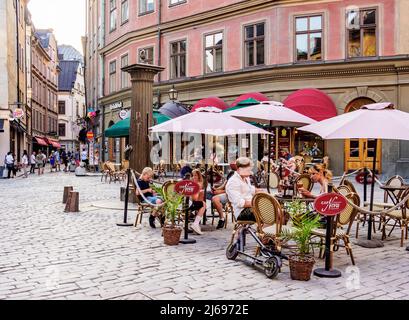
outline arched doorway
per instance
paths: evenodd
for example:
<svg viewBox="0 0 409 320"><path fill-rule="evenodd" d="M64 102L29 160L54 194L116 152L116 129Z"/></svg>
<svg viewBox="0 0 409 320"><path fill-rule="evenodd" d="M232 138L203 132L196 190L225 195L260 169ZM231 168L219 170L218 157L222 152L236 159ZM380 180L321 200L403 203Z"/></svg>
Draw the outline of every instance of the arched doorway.
<svg viewBox="0 0 409 320"><path fill-rule="evenodd" d="M373 157L374 153L375 139L345 139L345 171L353 171L363 167L368 167L372 168ZM345 113L354 111L360 109L364 105L368 104L375 103L372 99L364 97L358 98L350 102L345 109ZM381 141L382 140L378 139L377 150L377 154L376 171L379 173L381 170Z"/></svg>

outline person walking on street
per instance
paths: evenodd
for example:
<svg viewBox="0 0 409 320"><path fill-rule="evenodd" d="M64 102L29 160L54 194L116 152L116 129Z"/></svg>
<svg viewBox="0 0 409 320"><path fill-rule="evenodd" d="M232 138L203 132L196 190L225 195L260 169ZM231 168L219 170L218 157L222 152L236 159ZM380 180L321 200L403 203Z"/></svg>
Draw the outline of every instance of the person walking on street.
<svg viewBox="0 0 409 320"><path fill-rule="evenodd" d="M54 154L54 153L52 150L49 157L50 167L50 172L54 172L53 171L54 168L56 172L56 160Z"/></svg>
<svg viewBox="0 0 409 320"><path fill-rule="evenodd" d="M14 160L11 150L9 153L8 151L6 158L5 157L5 162L8 172L7 179L10 179L11 172L14 171ZM13 177L14 179L14 176Z"/></svg>
<svg viewBox="0 0 409 320"><path fill-rule="evenodd" d="M41 175L42 174L43 166L44 168L43 163L43 155L41 150L39 150L39 152L37 154L36 158L36 162L38 170L38 175Z"/></svg>
<svg viewBox="0 0 409 320"><path fill-rule="evenodd" d="M60 154L58 150L57 149L54 153L54 157L55 161L56 171L61 171L60 167L61 159Z"/></svg>
<svg viewBox="0 0 409 320"><path fill-rule="evenodd" d="M79 166L80 164L80 152L78 148L74 154L74 157L76 166Z"/></svg>
<svg viewBox="0 0 409 320"><path fill-rule="evenodd" d="M30 157L30 163L31 167L30 170L30 174L34 174L35 173L36 161L36 153L37 152L33 151L31 156Z"/></svg>
<svg viewBox="0 0 409 320"><path fill-rule="evenodd" d="M67 154L64 149L63 149L61 153L61 160L64 165L64 167L63 171L66 172L68 171L68 161Z"/></svg>
<svg viewBox="0 0 409 320"><path fill-rule="evenodd" d="M85 163L86 168L87 168L89 163L88 162L88 154L85 148L84 147L81 153L81 161Z"/></svg>
<svg viewBox="0 0 409 320"><path fill-rule="evenodd" d="M95 170L97 172L99 172L99 152L97 149L94 156L94 160Z"/></svg>
<svg viewBox="0 0 409 320"><path fill-rule="evenodd" d="M24 150L22 158L21 157L21 162L23 170L24 176L23 178L27 178L28 176L27 172L28 162L28 154L26 150Z"/></svg>

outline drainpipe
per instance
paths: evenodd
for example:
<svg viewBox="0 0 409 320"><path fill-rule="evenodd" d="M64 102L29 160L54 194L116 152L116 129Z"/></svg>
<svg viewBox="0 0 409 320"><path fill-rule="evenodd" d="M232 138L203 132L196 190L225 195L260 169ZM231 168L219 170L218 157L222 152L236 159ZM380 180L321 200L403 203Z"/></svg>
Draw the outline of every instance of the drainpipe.
<svg viewBox="0 0 409 320"><path fill-rule="evenodd" d="M158 56L157 65L160 66L161 64L161 38L162 34L161 29L161 24L162 16L161 18L162 12L162 1L160 0L158 0ZM160 90L158 90L157 95L158 95L157 100L158 98L158 107L160 107L161 101L161 95ZM158 82L162 81L161 80L161 72L159 72L158 75Z"/></svg>

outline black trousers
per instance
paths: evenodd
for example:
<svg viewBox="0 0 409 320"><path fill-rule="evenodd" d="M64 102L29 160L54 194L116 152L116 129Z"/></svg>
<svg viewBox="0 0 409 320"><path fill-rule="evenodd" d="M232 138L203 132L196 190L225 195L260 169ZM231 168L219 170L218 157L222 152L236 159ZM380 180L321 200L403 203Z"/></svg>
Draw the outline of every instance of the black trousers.
<svg viewBox="0 0 409 320"><path fill-rule="evenodd" d="M17 175L16 174L16 172L14 166L15 165L7 165L8 173L8 174L7 178L10 179L11 173L13 170L13 176Z"/></svg>
<svg viewBox="0 0 409 320"><path fill-rule="evenodd" d="M36 165L35 164L31 164L30 173L35 173L35 169Z"/></svg>

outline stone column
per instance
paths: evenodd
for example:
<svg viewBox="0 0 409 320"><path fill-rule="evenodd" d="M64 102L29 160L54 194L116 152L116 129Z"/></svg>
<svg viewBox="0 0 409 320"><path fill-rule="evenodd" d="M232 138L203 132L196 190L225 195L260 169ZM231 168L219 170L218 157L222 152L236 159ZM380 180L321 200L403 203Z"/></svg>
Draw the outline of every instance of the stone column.
<svg viewBox="0 0 409 320"><path fill-rule="evenodd" d="M164 70L163 67L145 64L135 64L122 68L122 71L130 73L132 86L131 99L131 121L129 136L129 142L133 149L130 155L130 168L135 170L140 173L145 166L152 166L150 159L150 153L152 144L149 140L149 129L153 124L153 81L156 74Z"/></svg>

